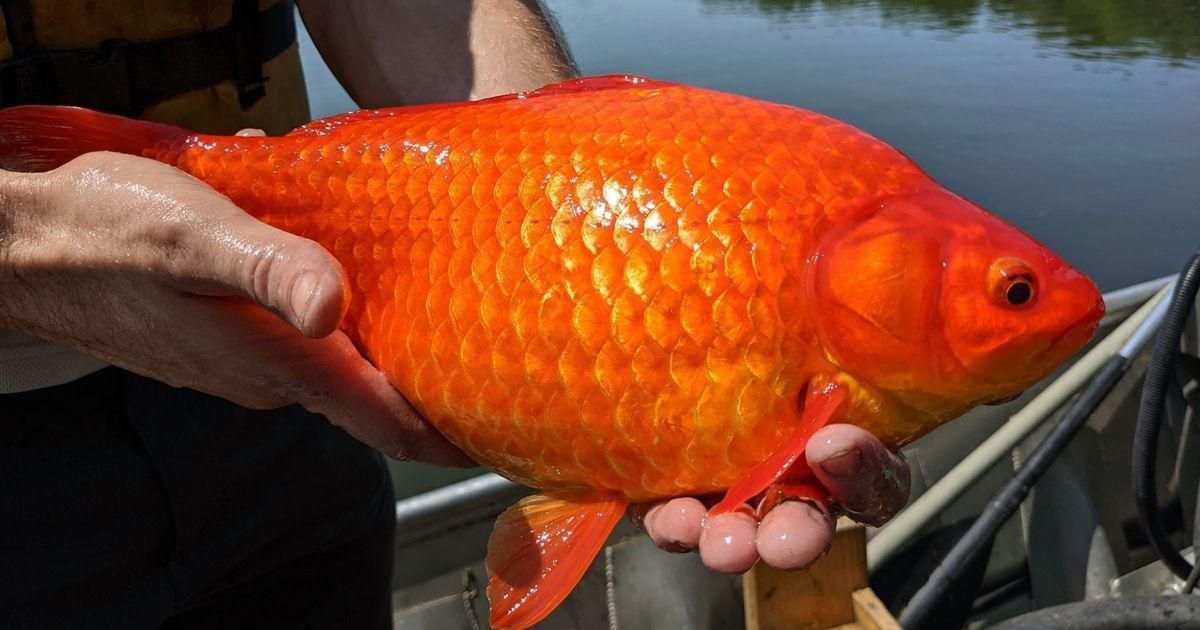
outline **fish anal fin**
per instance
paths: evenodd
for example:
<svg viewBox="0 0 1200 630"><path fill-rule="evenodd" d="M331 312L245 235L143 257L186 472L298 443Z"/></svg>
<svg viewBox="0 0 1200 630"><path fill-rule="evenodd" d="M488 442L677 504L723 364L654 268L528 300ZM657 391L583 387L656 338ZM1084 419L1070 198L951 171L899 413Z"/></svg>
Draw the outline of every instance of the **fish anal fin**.
<svg viewBox="0 0 1200 630"><path fill-rule="evenodd" d="M539 494L527 497L504 512L498 519L489 540L486 562L489 578L487 592L491 609L490 624L495 629L528 628L548 615L565 599L581 578L626 510L628 503L622 499L606 495L589 495L567 498L557 498Z"/></svg>
<svg viewBox="0 0 1200 630"><path fill-rule="evenodd" d="M793 483L802 480L811 473L804 458L805 448L810 438L821 428L830 422L838 408L846 397L844 386L831 386L812 391L808 395L801 418L791 437L779 448L764 460L752 468L728 490L724 498L709 512L713 515L735 511L752 498L784 478Z"/></svg>

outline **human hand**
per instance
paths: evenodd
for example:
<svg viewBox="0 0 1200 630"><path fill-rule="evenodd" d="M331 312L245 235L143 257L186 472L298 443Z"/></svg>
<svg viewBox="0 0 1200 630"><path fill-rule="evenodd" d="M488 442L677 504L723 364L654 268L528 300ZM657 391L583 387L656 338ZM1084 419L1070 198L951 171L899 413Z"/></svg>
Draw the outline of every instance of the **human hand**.
<svg viewBox="0 0 1200 630"><path fill-rule="evenodd" d="M118 366L173 385L194 388L251 408L267 409L297 403L323 416L388 456L447 464L470 464L466 457L419 417L379 371L369 364L337 327L348 302L345 276L338 262L318 244L263 224L237 208L230 200L185 173L152 160L110 153L91 153L44 174L0 173L0 327L15 329L76 348Z"/></svg>
<svg viewBox="0 0 1200 630"><path fill-rule="evenodd" d="M664 550L676 552L698 550L705 565L714 570L739 574L752 567L760 558L769 565L786 570L806 567L820 557L833 541L835 516L810 502L789 499L778 505L758 522L749 514L739 511L706 518L707 507L700 499L687 497L639 506L634 512L651 539ZM867 431L852 425L834 424L819 430L809 442L806 451L807 462L838 507L857 521L870 525L881 525L897 513L908 500L909 472L907 465Z"/></svg>

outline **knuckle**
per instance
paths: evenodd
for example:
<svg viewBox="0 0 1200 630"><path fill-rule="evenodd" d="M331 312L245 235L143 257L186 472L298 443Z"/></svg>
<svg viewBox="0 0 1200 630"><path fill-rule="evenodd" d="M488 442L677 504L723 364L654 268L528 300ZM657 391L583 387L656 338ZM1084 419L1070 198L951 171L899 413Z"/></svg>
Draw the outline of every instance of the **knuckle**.
<svg viewBox="0 0 1200 630"><path fill-rule="evenodd" d="M199 275L194 265L198 248L193 245L194 235L194 227L179 213L172 212L159 215L139 229L134 237L150 248L161 270L171 276L190 276Z"/></svg>
<svg viewBox="0 0 1200 630"><path fill-rule="evenodd" d="M283 285L301 271L328 267L327 256L321 248L313 242L281 232L275 235L268 235L269 240L259 245L244 248L241 254L239 273L241 283L255 301L272 308L283 307L282 301L289 299L289 287Z"/></svg>
<svg viewBox="0 0 1200 630"><path fill-rule="evenodd" d="M110 168L113 162L114 153L103 151L96 151L79 155L62 166L57 170L72 171L80 173L90 172L100 174L107 172Z"/></svg>
<svg viewBox="0 0 1200 630"><path fill-rule="evenodd" d="M137 160L142 159L107 151L96 151L82 154L50 172L52 176L64 178L81 188L88 190L124 183L125 175L123 165L127 164L129 160Z"/></svg>
<svg viewBox="0 0 1200 630"><path fill-rule="evenodd" d="M281 261L280 251L277 246L269 244L263 246L249 248L242 257L239 272L243 284L254 300L266 304L270 302L272 293L272 282Z"/></svg>

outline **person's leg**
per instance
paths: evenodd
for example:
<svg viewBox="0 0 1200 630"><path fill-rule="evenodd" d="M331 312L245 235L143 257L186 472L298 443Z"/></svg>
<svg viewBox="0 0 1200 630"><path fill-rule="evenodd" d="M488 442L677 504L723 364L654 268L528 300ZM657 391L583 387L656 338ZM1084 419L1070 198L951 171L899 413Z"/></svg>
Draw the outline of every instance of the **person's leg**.
<svg viewBox="0 0 1200 630"><path fill-rule="evenodd" d="M196 392L177 389L112 368L60 387L0 397L0 628L154 628L179 610L199 615L206 604L218 615L221 597L235 603L242 588L268 588L277 579L276 599L297 591L294 606L312 605L305 618L364 616L353 625L338 622L331 627L387 627L365 624L390 621L389 593L394 509L390 480L380 456L320 418L294 408L256 413ZM226 614L257 615L256 609L225 603ZM231 627L253 627L261 624L247 621Z"/></svg>
<svg viewBox="0 0 1200 630"><path fill-rule="evenodd" d="M245 409L218 398L125 374L126 414L156 463L175 511L176 545L168 570L179 599L175 617L169 624L192 624L184 627L220 627L217 620L226 620L225 627L271 627L271 619L289 619L282 627L376 628L374 619L388 620L394 496L383 457L322 418L296 407L259 411ZM337 617L336 624L305 622Z"/></svg>
<svg viewBox="0 0 1200 630"><path fill-rule="evenodd" d="M393 544L393 527L382 528L356 540L294 560L256 578L221 589L198 599L186 610L170 618L161 626L162 630L204 630L216 628L296 629L385 630L392 627L391 582Z"/></svg>
<svg viewBox="0 0 1200 630"><path fill-rule="evenodd" d="M157 471L125 419L118 372L110 368L59 387L0 396L0 628L109 628L136 629L156 627L175 607L174 594L165 570L174 542L172 510Z"/></svg>

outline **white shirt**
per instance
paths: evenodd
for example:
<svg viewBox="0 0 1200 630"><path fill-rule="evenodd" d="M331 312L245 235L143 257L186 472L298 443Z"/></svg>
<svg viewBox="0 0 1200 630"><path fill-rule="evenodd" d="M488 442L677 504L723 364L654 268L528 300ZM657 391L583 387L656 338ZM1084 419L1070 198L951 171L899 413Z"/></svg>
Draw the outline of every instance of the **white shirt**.
<svg viewBox="0 0 1200 630"><path fill-rule="evenodd" d="M14 331L0 330L0 394L9 394L60 385L82 377L106 367L106 363L67 347L55 344Z"/></svg>

